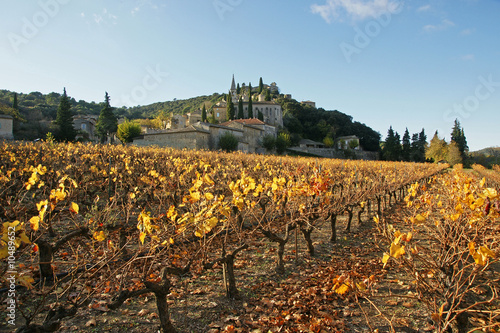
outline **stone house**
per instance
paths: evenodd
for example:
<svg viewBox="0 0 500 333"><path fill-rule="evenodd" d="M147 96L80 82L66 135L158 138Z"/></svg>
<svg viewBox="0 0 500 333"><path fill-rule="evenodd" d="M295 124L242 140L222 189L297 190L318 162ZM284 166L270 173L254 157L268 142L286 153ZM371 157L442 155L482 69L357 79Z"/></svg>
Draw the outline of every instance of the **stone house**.
<svg viewBox="0 0 500 333"><path fill-rule="evenodd" d="M209 131L191 125L185 128L169 130L156 131L152 133L146 133L133 139L133 145L140 146L149 146L154 145L160 147L170 147L180 149L209 149L210 133Z"/></svg>
<svg viewBox="0 0 500 333"><path fill-rule="evenodd" d="M354 135L350 135L352 136L344 136L336 138L334 142L334 147L335 147L340 150L344 150L349 148L354 147L354 150L361 150L358 137Z"/></svg>
<svg viewBox="0 0 500 333"><path fill-rule="evenodd" d="M9 115L1 114L0 115L0 139L6 139L10 140L14 139L13 134L13 117Z"/></svg>
<svg viewBox="0 0 500 333"><path fill-rule="evenodd" d="M95 131L95 127L98 119L98 115L77 115L73 117L73 126L76 130L81 132L77 134L76 139L84 139L88 134L88 140L93 141L98 139ZM82 135L82 132L87 133Z"/></svg>

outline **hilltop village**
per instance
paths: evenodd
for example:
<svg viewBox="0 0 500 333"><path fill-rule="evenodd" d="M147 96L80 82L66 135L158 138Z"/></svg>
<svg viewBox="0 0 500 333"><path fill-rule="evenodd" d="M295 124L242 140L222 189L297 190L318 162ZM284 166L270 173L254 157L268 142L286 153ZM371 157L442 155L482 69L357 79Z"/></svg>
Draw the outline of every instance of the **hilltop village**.
<svg viewBox="0 0 500 333"><path fill-rule="evenodd" d="M302 106L311 124L317 122L313 115L318 109L313 101L295 102L290 94L281 94L277 83L264 84L261 78L258 86L253 87L249 84L237 84L233 75L227 94L196 97L197 101L182 111L165 113L162 105L145 106L151 110L157 110L149 113L149 118L133 116L131 121L141 127L141 132L136 135L130 144L137 146L147 146L170 147L180 149L206 149L210 150L225 149L221 144L221 138L231 136L236 143L234 149L248 153L266 154L275 152L282 153L286 151L292 154L338 158L351 158L378 159L376 153L364 151L360 143L360 138L355 135L345 135L357 132L344 128L344 136L332 135L329 140L312 141L284 125L284 107L291 102ZM97 127L99 117L94 110L90 113L79 109L82 105L91 108L100 108L98 104L71 100L77 112L73 111L73 126L76 132L76 140L99 142ZM53 93L46 96L36 92L22 96L22 102L33 106L33 110L26 114L28 118L40 113L39 118L27 119L26 125L35 120L42 131L48 133L53 131L55 121L46 119L43 101L58 98L59 94ZM2 115L0 119L0 136L6 139L14 139L12 116ZM114 111L120 125L126 121L123 108ZM287 141L284 149L278 150L276 142L283 138ZM120 142L115 134L108 137L108 142ZM41 103L37 104L28 100L32 95L35 100L41 99ZM337 113L346 119L344 123L350 123L349 116ZM135 111L134 108L124 110L131 114ZM275 141L275 146L270 148L269 142Z"/></svg>

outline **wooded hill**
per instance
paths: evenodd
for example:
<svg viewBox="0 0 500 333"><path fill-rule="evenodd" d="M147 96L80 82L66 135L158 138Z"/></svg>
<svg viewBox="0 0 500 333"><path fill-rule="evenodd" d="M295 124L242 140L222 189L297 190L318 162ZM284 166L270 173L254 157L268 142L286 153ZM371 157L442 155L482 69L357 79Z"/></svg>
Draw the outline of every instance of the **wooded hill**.
<svg viewBox="0 0 500 333"><path fill-rule="evenodd" d="M380 134L364 124L353 120L351 116L338 111L328 111L321 108L317 109L308 105L303 104L293 99L285 99L281 94L277 101L283 108L285 130L289 132L292 140L292 144L297 144L302 138L322 142L327 138L331 142L337 137L349 135L355 135L359 137L362 148L371 151L379 151ZM18 93L17 95L19 112L15 126L14 133L16 138L32 140L36 138L43 138L47 132L51 131L51 122L55 120L60 100L61 94L53 92L48 94L43 94L39 92L32 92L28 94ZM162 111L166 114L185 114L200 108L205 103L206 108L210 111L210 107L217 102L224 99L225 94L214 93L208 96L200 96L187 99L154 103L149 105L130 107L115 107L114 112L118 118L126 117L131 120L135 119L154 118ZM99 115L104 103L89 102L82 100L76 101L69 93L72 112L76 115ZM4 113L11 114L15 112L12 108L14 92L6 90L0 90L0 104ZM111 104L113 107L113 96L111 96Z"/></svg>

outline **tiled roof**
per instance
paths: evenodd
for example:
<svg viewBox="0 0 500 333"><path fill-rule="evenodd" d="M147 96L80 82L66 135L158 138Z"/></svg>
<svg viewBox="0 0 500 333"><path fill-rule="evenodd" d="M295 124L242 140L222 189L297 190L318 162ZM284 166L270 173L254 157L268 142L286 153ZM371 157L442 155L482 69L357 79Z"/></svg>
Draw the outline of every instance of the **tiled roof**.
<svg viewBox="0 0 500 333"><path fill-rule="evenodd" d="M223 123L222 126L226 126L233 122L235 122L240 123L246 125L264 125L266 124L257 118L250 118L248 119L237 119Z"/></svg>

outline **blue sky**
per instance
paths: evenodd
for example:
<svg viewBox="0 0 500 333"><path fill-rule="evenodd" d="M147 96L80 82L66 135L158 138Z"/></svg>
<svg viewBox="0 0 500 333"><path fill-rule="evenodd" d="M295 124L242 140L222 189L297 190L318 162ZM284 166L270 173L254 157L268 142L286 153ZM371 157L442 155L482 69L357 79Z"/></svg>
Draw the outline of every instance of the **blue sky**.
<svg viewBox="0 0 500 333"><path fill-rule="evenodd" d="M295 1L231 0L39 0L3 1L0 16L0 88L25 93L33 91L61 93L64 86L74 99L101 102L108 91L114 106L131 106L226 92L234 73L237 82L257 85L260 76L267 83L276 82L283 93L289 93L297 100L311 100L326 110L339 110L370 126L385 136L390 125L402 135L407 126L411 134L425 128L429 141L436 130L448 141L455 117L459 119L464 129L471 150L500 145L498 126L500 122L500 0L413 0L317 0Z"/></svg>

